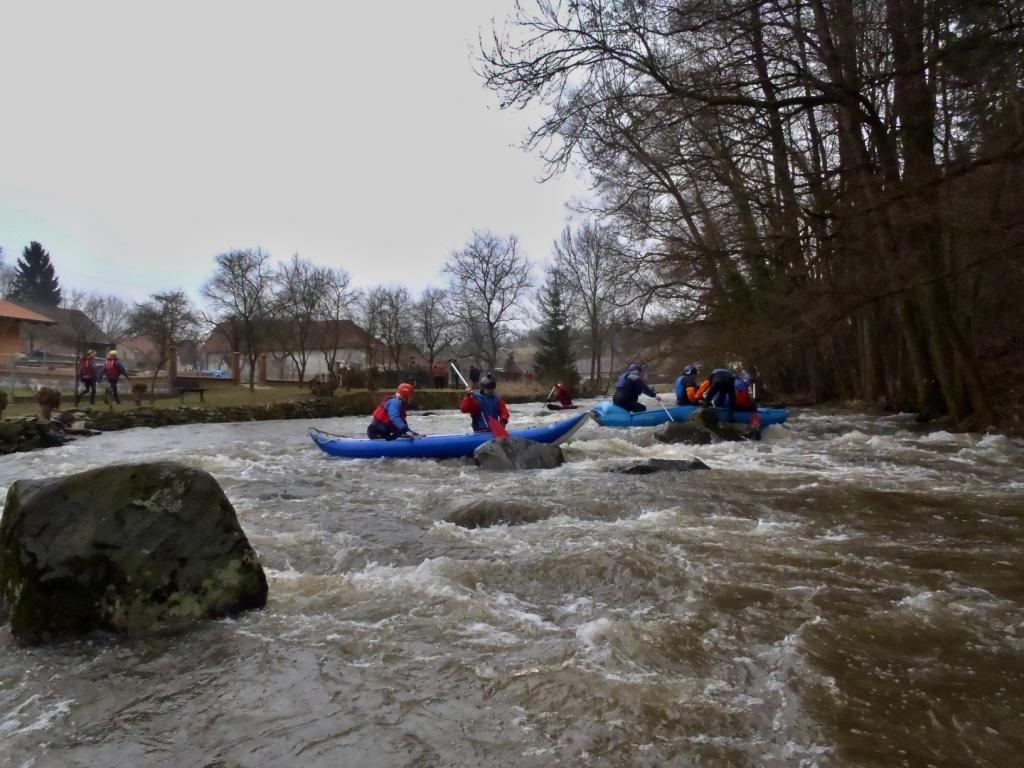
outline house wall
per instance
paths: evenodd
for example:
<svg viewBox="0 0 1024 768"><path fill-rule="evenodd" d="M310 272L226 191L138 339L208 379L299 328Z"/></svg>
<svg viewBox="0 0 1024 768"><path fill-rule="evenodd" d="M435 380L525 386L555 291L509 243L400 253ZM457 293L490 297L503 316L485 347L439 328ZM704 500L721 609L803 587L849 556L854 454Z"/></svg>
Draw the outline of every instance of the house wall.
<svg viewBox="0 0 1024 768"><path fill-rule="evenodd" d="M270 379L284 381L297 381L298 377L296 366L290 357L280 352L274 353L267 354L267 374ZM305 373L306 380L329 372L324 356L319 350L309 355ZM208 352L204 354L205 361L204 370L230 370L231 353ZM362 350L346 349L338 349L336 359L343 365L362 367L365 362L365 354ZM247 358L243 355L241 359L241 377L243 381L248 379L249 366Z"/></svg>
<svg viewBox="0 0 1024 768"><path fill-rule="evenodd" d="M0 355L20 355L21 351L21 342L20 321L6 318L0 319Z"/></svg>

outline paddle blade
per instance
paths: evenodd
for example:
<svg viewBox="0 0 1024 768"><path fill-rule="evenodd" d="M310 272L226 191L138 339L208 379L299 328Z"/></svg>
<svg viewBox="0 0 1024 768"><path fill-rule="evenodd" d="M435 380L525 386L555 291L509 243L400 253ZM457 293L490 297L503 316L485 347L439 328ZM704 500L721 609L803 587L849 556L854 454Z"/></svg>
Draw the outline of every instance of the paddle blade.
<svg viewBox="0 0 1024 768"><path fill-rule="evenodd" d="M504 438L509 437L509 433L497 418L490 416L488 419L488 425L491 432L495 437Z"/></svg>

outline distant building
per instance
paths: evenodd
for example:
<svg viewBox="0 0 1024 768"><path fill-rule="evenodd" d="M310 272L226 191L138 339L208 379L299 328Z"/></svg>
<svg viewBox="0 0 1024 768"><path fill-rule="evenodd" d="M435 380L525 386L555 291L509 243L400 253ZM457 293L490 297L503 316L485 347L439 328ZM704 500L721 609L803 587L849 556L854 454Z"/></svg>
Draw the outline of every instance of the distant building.
<svg viewBox="0 0 1024 768"><path fill-rule="evenodd" d="M7 300L0 299L0 360L3 364L5 369L13 362L17 361L23 354L23 336L30 326L36 334L40 329L55 326L57 321L48 316Z"/></svg>
<svg viewBox="0 0 1024 768"><path fill-rule="evenodd" d="M387 357L386 347L351 320L341 320L336 326L328 321L317 321L312 326L305 344L308 356L305 372L305 380L329 373L328 357L333 357L336 365L341 367L363 368L366 364L367 351L371 349L376 365L384 365ZM263 340L260 351L267 354L267 371L269 379L284 380L298 380L297 366L289 353L295 350L287 341L297 335L288 331L294 324L287 320L265 322L260 329ZM239 352L243 380L248 377L247 346L230 322L223 322L217 325L200 349L200 361L204 370L230 370L232 353Z"/></svg>
<svg viewBox="0 0 1024 768"><path fill-rule="evenodd" d="M82 353L89 349L95 350L98 357L104 357L109 349L114 348L114 342L81 310L56 307L45 307L30 305L30 310L51 320L48 324L24 323L20 328L21 351L31 360L73 364Z"/></svg>

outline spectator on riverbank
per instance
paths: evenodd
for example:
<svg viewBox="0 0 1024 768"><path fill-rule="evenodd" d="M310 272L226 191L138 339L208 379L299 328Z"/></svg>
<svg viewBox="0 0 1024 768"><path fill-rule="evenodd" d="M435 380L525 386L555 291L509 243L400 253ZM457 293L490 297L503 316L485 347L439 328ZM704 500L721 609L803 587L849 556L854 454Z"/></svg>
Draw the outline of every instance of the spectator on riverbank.
<svg viewBox="0 0 1024 768"><path fill-rule="evenodd" d="M119 359L118 351L114 350L110 350L105 362L105 376L109 385L115 402L120 404L118 392L118 379L122 376L127 380L130 378L124 365Z"/></svg>
<svg viewBox="0 0 1024 768"><path fill-rule="evenodd" d="M95 404L96 388L96 372L95 368L96 362L96 351L89 349L80 361L79 372L79 376L83 389L79 395L76 388L76 403L88 393L90 396L90 404Z"/></svg>
<svg viewBox="0 0 1024 768"><path fill-rule="evenodd" d="M444 362L440 360L436 360L432 367L433 383L435 389L444 389L447 383L448 378L447 373L447 368Z"/></svg>

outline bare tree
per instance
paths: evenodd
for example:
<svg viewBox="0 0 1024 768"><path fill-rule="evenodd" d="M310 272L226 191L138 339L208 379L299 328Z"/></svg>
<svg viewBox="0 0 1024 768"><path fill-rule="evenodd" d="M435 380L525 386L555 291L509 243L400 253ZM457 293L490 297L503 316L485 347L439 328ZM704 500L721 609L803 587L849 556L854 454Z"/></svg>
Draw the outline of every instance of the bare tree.
<svg viewBox="0 0 1024 768"><path fill-rule="evenodd" d="M373 324L377 332L373 334L383 342L391 362L397 370L401 370L403 352L407 350L412 342L413 336L411 319L412 305L410 294L405 287L396 285L386 286L381 285L371 289L366 295L368 310L373 316Z"/></svg>
<svg viewBox="0 0 1024 768"><path fill-rule="evenodd" d="M451 311L466 329L470 337L476 344L485 364L493 368L496 364L500 342L519 313L521 300L525 299L531 285L529 261L519 253L518 239L513 235L503 238L493 233L474 231L472 238L461 251L454 252L444 266L444 271L450 276L449 295Z"/></svg>
<svg viewBox="0 0 1024 768"><path fill-rule="evenodd" d="M453 344L456 338L456 324L447 306L447 293L442 289L428 286L413 307L414 328L413 333L417 344L427 359L426 364L428 368L432 368L439 352Z"/></svg>
<svg viewBox="0 0 1024 768"><path fill-rule="evenodd" d="M202 294L212 305L215 314L221 321L230 321L238 325L249 367L248 381L251 392L255 389L256 361L263 347L269 296L272 283L272 273L270 267L270 255L259 248L226 252L215 257L216 272L202 287Z"/></svg>
<svg viewBox="0 0 1024 768"><path fill-rule="evenodd" d="M15 272L14 268L4 263L3 256L3 250L0 246L0 297L7 297L13 287L13 283L15 276Z"/></svg>
<svg viewBox="0 0 1024 768"><path fill-rule="evenodd" d="M171 348L193 339L196 335L198 323L198 316L190 301L182 290L152 294L148 301L135 305L129 317L128 326L131 332L151 340L157 352L157 359L150 386L150 400L153 400L156 381L160 370L167 364ZM169 387L174 388L174 381L168 381Z"/></svg>
<svg viewBox="0 0 1024 768"><path fill-rule="evenodd" d="M344 269L328 270L323 273L324 284L317 312L319 323L316 341L323 356L327 369L333 373L336 368L338 351L342 344L347 322L357 310L359 297L358 293L350 288L350 277Z"/></svg>
<svg viewBox="0 0 1024 768"><path fill-rule="evenodd" d="M113 341L120 340L127 333L129 322L129 317L132 311L127 302L117 296L110 294L106 295L92 294L87 297L82 309L103 332L106 337Z"/></svg>
<svg viewBox="0 0 1024 768"><path fill-rule="evenodd" d="M378 285L369 289L362 295L360 319L368 336L366 349L368 364L382 363L386 369L401 369L402 352L407 349L412 339L410 319L411 301L407 288L399 286ZM387 355L386 359L378 361L376 357L376 340L383 343Z"/></svg>
<svg viewBox="0 0 1024 768"><path fill-rule="evenodd" d="M271 304L271 313L273 321L270 325L270 332L286 355L295 364L299 384L303 384L307 363L316 346L315 332L319 314L330 280L329 271L302 259L296 253L290 262L279 264L274 279L275 288Z"/></svg>
<svg viewBox="0 0 1024 768"><path fill-rule="evenodd" d="M583 320L583 330L590 349L590 380L595 383L600 378L610 319L621 295L623 282L619 273L622 254L613 231L609 228L586 223L574 234L568 226L555 244L555 265L569 293L570 303L578 317Z"/></svg>

